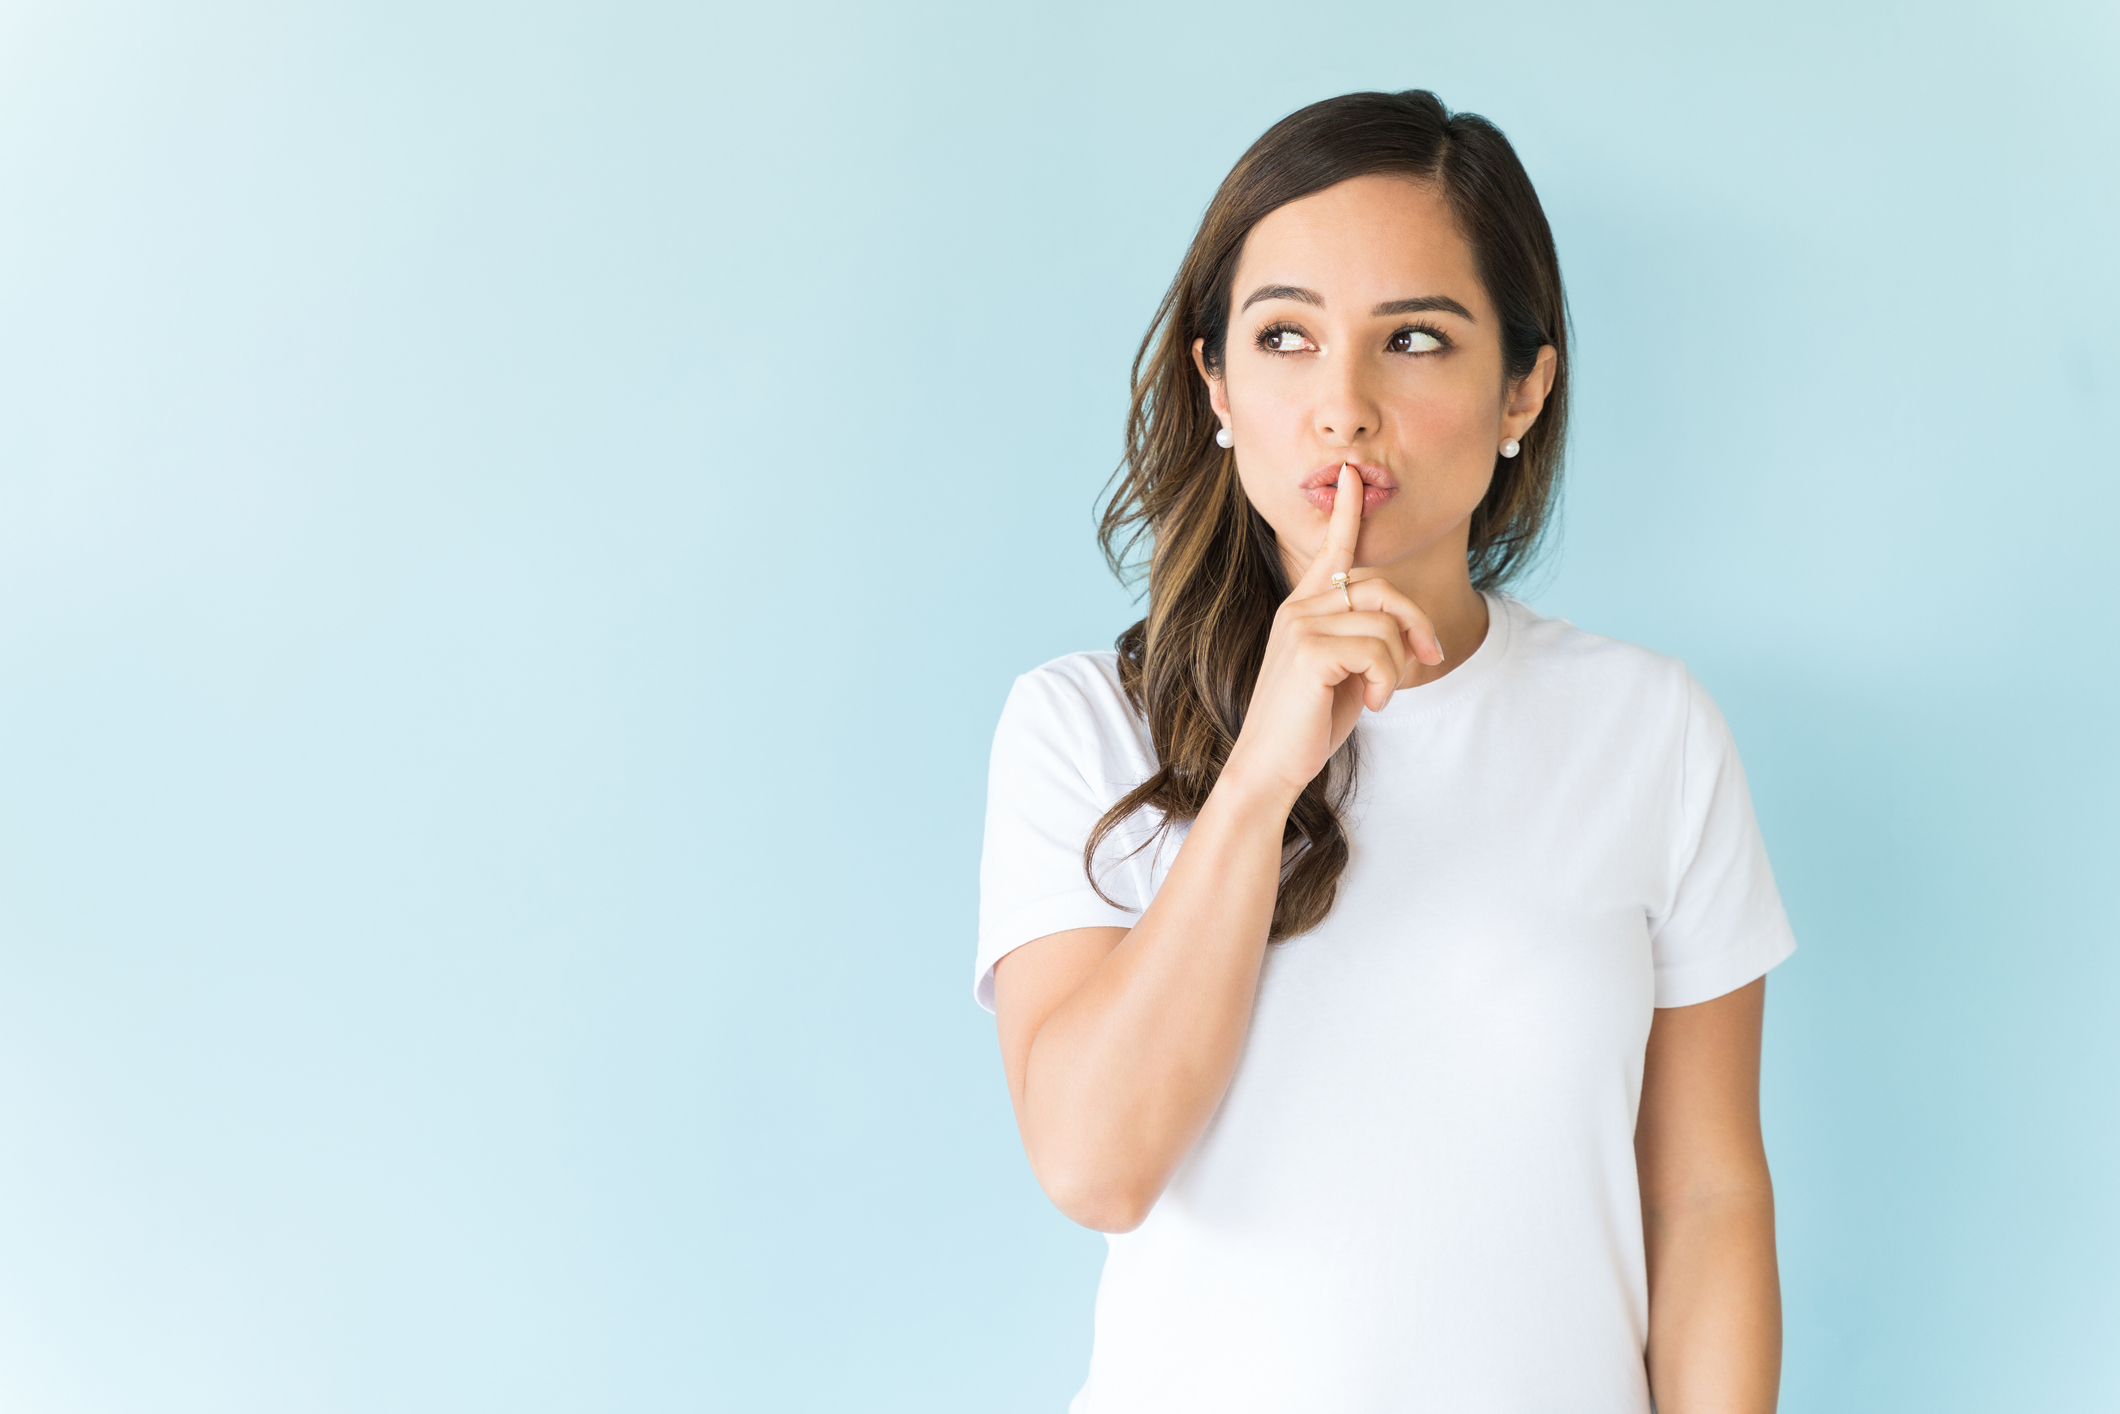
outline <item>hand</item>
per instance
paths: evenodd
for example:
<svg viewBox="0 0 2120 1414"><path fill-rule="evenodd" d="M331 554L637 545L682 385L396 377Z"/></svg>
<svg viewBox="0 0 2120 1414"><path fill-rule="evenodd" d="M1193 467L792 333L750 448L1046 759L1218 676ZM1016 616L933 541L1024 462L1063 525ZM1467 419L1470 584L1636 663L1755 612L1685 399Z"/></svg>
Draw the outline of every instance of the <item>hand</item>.
<svg viewBox="0 0 2120 1414"><path fill-rule="evenodd" d="M1324 545L1277 612L1244 725L1220 779L1273 789L1292 803L1350 734L1363 706L1381 712L1399 686L1409 657L1432 666L1444 661L1436 631L1423 611L1381 577L1362 577L1352 569L1362 513L1364 483L1350 465L1342 464ZM1351 573L1348 596L1330 582L1335 572Z"/></svg>

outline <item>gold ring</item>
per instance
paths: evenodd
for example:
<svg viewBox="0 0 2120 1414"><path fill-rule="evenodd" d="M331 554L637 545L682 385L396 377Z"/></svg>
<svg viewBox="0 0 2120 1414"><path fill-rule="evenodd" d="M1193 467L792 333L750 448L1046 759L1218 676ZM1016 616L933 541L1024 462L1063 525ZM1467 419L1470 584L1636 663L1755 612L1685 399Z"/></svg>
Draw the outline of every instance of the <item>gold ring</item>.
<svg viewBox="0 0 2120 1414"><path fill-rule="evenodd" d="M1352 603L1350 585L1351 581L1347 572L1336 572L1331 576L1330 583L1341 590L1348 610L1353 611L1354 607Z"/></svg>

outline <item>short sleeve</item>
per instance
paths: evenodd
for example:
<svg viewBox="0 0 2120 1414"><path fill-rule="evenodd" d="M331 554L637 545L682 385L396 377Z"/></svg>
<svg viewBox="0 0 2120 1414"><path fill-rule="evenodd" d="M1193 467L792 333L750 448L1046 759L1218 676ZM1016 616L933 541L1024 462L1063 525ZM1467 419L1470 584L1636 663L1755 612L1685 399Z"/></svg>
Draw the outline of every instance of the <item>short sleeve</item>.
<svg viewBox="0 0 2120 1414"><path fill-rule="evenodd" d="M1107 684L1091 669L1091 684L1049 666L1017 678L1002 712L992 744L980 879L979 930L973 995L981 1007L993 1010L993 971L1000 958L1018 946L1055 932L1086 927L1132 927L1147 901L1141 876L1129 856L1144 839L1135 821L1113 831L1098 854L1098 880L1113 903L1099 897L1084 870L1083 850L1090 833L1107 809L1147 774L1115 738L1112 706L1089 695Z"/></svg>
<svg viewBox="0 0 2120 1414"><path fill-rule="evenodd" d="M1656 1007L1684 1007L1719 997L1756 979L1790 955L1797 946L1776 888L1742 768L1725 721L1707 693L1688 675L1678 827L1671 865L1675 886L1662 918L1651 918Z"/></svg>

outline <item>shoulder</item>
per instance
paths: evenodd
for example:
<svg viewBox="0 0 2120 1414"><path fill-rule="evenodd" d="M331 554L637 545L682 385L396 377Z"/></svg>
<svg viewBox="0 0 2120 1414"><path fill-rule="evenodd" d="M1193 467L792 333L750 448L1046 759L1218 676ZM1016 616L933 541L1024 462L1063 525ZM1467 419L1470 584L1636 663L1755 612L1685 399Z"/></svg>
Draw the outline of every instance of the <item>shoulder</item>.
<svg viewBox="0 0 2120 1414"><path fill-rule="evenodd" d="M1121 682L1116 651L1096 650L1065 654L1018 675L1011 694L1091 712L1118 711L1131 713Z"/></svg>
<svg viewBox="0 0 2120 1414"><path fill-rule="evenodd" d="M1681 659L1631 642L1585 630L1565 618L1544 615L1506 594L1502 597L1511 636L1509 657L1521 681L1531 690L1594 715L1612 715L1649 728L1681 726L1705 696Z"/></svg>
<svg viewBox="0 0 2120 1414"><path fill-rule="evenodd" d="M1559 731L1566 740L1608 762L1644 773L1640 779L1665 781L1692 813L1737 763L1736 747L1721 710L1680 658L1582 629L1565 619L1541 615L1510 598L1511 652L1519 687L1542 728Z"/></svg>
<svg viewBox="0 0 2120 1414"><path fill-rule="evenodd" d="M1087 775L1113 779L1140 776L1153 755L1147 724L1125 695L1114 650L1073 652L1019 674L1013 683L996 732L995 755L1014 750L1044 750L1073 758Z"/></svg>

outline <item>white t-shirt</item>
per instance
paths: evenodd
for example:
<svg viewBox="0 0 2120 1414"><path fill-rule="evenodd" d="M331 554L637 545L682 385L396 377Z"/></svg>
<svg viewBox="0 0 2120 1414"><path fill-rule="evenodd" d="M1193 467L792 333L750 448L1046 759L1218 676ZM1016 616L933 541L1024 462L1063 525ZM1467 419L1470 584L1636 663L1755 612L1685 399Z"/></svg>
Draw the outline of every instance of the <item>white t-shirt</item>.
<svg viewBox="0 0 2120 1414"><path fill-rule="evenodd" d="M1543 617L1509 597L1489 594L1490 628L1482 647L1439 681L1398 692L1382 714L1362 714L1349 862L1333 910L1316 930L1268 949L1248 1039L1228 1092L1206 1131L1138 1230L1109 1237L1089 1372L1073 1414L1462 1410L1491 1414L1650 1414L1644 1367L1647 1296L1633 1137L1651 1009L1708 1001L1756 979L1794 950L1735 751L1719 711L1678 661ZM1153 822L1114 832L1099 857L1105 904L1084 879L1081 848L1100 813L1153 770L1147 726L1126 704L1110 651L1064 656L1016 680L993 741L974 996L991 1009L993 964L1012 948L1060 929L1131 925L1162 880L1185 831L1125 861Z"/></svg>

